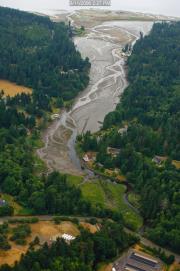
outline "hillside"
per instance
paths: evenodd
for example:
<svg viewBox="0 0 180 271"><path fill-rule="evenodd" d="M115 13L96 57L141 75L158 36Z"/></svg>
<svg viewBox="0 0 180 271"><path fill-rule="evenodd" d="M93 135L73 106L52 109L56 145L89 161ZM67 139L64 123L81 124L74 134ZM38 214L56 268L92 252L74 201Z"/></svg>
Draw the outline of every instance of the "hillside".
<svg viewBox="0 0 180 271"><path fill-rule="evenodd" d="M80 54L75 48L70 35L69 27L62 23L53 23L47 18L16 10L0 7L0 35L1 39L0 46L0 79L5 79L23 86L33 88L32 93L20 93L12 97L5 96L3 90L0 94L0 199L1 203L0 208L0 216L8 215L12 215L14 210L11 202L17 201L26 210L26 214L56 212L65 212L56 209L55 205L58 206L58 198L63 201L64 206L68 199L69 195L75 192L76 196L74 195L76 210L78 213L77 201L81 201L81 209L90 205L86 202L82 202L79 190L65 184L65 177L57 177L62 183L60 187L54 187L47 181L43 173L45 166L35 154L36 149L42 145L40 141L40 130L47 124L49 116L55 106L59 111L63 104L63 99L68 100L76 96L78 92L84 88L88 82L88 72L90 65L87 59L83 60ZM51 189L59 194L57 197L57 202L52 204L50 208L46 206L45 187ZM9 82L11 90L11 94L17 91L18 86ZM8 200L7 194L13 196L14 200ZM64 194L63 198L59 195L60 190ZM66 204L70 212L72 212L70 205ZM67 196L62 191L66 187Z"/></svg>
<svg viewBox="0 0 180 271"><path fill-rule="evenodd" d="M34 92L41 96L46 94L49 97L61 97L66 100L74 98L88 83L88 76L87 72L90 66L88 59L84 60L82 59L80 53L76 49L70 37L70 28L63 23L52 23L49 18L11 9L0 7L0 34L1 38L0 51L0 56L1 60L0 67L0 79L6 79L34 89Z"/></svg>
<svg viewBox="0 0 180 271"><path fill-rule="evenodd" d="M79 137L83 151L93 151L97 153L95 168L102 172L108 169L119 170L121 174L124 174L132 186L134 191L140 195L140 210L143 216L147 226L146 233L152 240L163 246L168 246L178 252L180 248L180 233L179 229L180 219L179 213L180 195L180 188L179 184L180 174L179 169L175 167L176 163L171 160L180 160L180 144L179 140L180 130L179 122L180 114L180 71L179 67L180 61L180 22L175 23L156 23L149 36L144 37L141 33L141 37L134 47L132 54L127 60L129 85L122 96L121 101L114 112L109 113L105 118L102 131L94 135L87 133L83 138ZM116 155L111 154L108 147L115 148Z"/></svg>

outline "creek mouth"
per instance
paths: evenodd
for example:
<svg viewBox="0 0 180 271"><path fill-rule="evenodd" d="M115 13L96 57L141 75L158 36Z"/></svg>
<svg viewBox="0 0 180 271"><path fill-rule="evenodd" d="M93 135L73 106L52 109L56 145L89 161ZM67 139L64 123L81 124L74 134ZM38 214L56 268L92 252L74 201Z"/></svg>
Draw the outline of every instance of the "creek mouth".
<svg viewBox="0 0 180 271"><path fill-rule="evenodd" d="M84 173L81 168L81 163L75 151L75 143L77 135L84 133L87 131L95 132L99 130L106 114L114 110L120 99L121 95L128 84L126 79L125 64L125 59L122 55L122 49L125 44L129 43L133 44L139 37L140 31L145 34L149 32L153 24L152 22L142 22L118 21L114 22L112 21L90 28L86 37L76 37L74 40L77 48L81 53L83 57L89 57L91 63L90 78L89 86L76 98L74 104L69 112L63 111L59 119L53 122L43 133L43 140L45 144L43 148L38 150L38 155L46 162L49 172L53 170L75 175L83 175Z"/></svg>

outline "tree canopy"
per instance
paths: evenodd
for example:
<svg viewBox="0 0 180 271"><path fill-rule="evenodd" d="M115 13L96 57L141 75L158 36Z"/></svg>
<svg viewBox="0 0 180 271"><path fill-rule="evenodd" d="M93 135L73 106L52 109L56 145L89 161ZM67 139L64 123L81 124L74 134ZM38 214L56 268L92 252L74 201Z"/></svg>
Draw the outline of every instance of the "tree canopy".
<svg viewBox="0 0 180 271"><path fill-rule="evenodd" d="M141 37L134 46L132 54L127 60L129 85L125 90L115 111L108 114L105 118L103 126L103 130L98 136L87 133L81 141L84 151L92 150L97 152L96 163L101 163L106 168L118 168L127 178L133 187L134 191L141 196L141 212L148 227L147 232L148 236L154 241L163 246L168 246L176 251L180 250L180 230L179 226L180 222L180 170L172 164L172 160L180 160L180 64L180 22L174 22L172 23L155 23L151 32L148 36ZM107 151L108 147L118 148L119 150L117 157L112 157ZM154 160L156 156L160 157L160 162L156 164Z"/></svg>

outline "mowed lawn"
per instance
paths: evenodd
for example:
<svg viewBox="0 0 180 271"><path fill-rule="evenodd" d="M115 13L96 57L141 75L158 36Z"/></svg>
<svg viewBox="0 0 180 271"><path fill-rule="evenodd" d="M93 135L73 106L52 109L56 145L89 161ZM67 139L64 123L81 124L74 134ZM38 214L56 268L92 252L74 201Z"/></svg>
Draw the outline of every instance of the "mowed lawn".
<svg viewBox="0 0 180 271"><path fill-rule="evenodd" d="M103 264L99 267L98 271L112 271L112 269L113 265L111 264Z"/></svg>
<svg viewBox="0 0 180 271"><path fill-rule="evenodd" d="M89 182L85 183L82 185L80 187L82 191L83 196L88 200L94 205L98 205L102 207L107 207L108 203L108 201L105 192L102 187L99 181L92 181L94 182Z"/></svg>
<svg viewBox="0 0 180 271"><path fill-rule="evenodd" d="M174 160L173 159L172 164L178 169L180 169L180 161Z"/></svg>
<svg viewBox="0 0 180 271"><path fill-rule="evenodd" d="M2 194L1 192L1 198L5 200L6 200L6 202L14 208L14 215L23 215L21 216L26 215L24 216L28 215L32 215L33 213L34 212L30 209L24 207L17 203L13 197L7 194Z"/></svg>
<svg viewBox="0 0 180 271"><path fill-rule="evenodd" d="M108 184L108 182L96 180L96 181L87 182L81 185L80 186L83 196L88 200L95 206L95 205L99 205L105 208L109 208L112 210L118 211L118 212L122 213L125 223L128 226L135 230L139 229L142 225L143 222L141 217L130 208L124 201L124 194L126 190L126 186L119 184L114 184L110 182Z"/></svg>
<svg viewBox="0 0 180 271"><path fill-rule="evenodd" d="M29 94L33 93L32 92L32 89L22 86L16 84L6 80L0 80L0 91L3 90L5 95L5 96L9 96L12 97L18 94L24 93Z"/></svg>
<svg viewBox="0 0 180 271"><path fill-rule="evenodd" d="M83 177L79 176L67 175L67 182L72 185L79 186L83 181Z"/></svg>

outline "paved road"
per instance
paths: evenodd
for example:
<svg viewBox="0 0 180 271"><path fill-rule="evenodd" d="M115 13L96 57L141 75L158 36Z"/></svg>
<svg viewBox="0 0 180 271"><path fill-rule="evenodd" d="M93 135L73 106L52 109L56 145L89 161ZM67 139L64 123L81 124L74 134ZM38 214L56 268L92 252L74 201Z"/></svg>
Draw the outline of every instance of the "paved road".
<svg viewBox="0 0 180 271"><path fill-rule="evenodd" d="M168 256L169 255L173 254L175 257L176 262L180 263L180 255L176 254L169 250L163 248L155 244L149 240L145 238L140 234L137 234L140 240L141 244L142 244L149 247L158 249L161 248L161 250L165 252ZM0 223L1 223L14 219L20 219L33 218L35 217L39 219L39 221L50 221L54 219L52 218L56 216L50 215L40 215L38 216L21 216L5 217L1 217L0 219ZM66 218L66 217L71 219L76 218L81 221L83 221L86 219L90 219L93 217L89 217L73 216L60 216L58 217ZM125 229L125 230L127 233L136 234L132 231L126 228ZM103 219L96 218L98 222L99 220L99 222Z"/></svg>
<svg viewBox="0 0 180 271"><path fill-rule="evenodd" d="M166 255L171 256L169 255L174 255L175 257L176 262L180 263L180 255L173 252L167 249L161 247L157 245L149 240L145 238L140 234L137 234L137 235L140 239L140 243L145 246L152 248L160 249L165 252ZM125 227L125 231L128 233L134 234L134 232L126 228Z"/></svg>
<svg viewBox="0 0 180 271"><path fill-rule="evenodd" d="M89 217L73 216L68 216L62 215L64 216L54 215L39 215L37 216L15 216L7 217L9 216L5 217L0 217L0 223L7 222L11 220L18 219L16 220L21 219L39 218L37 219L40 221L52 221L54 217L58 217L57 216L61 218L74 219L76 218L77 219L80 221L84 221L86 219L90 219L95 217ZM97 221L101 221L102 219L97 218L96 217Z"/></svg>

